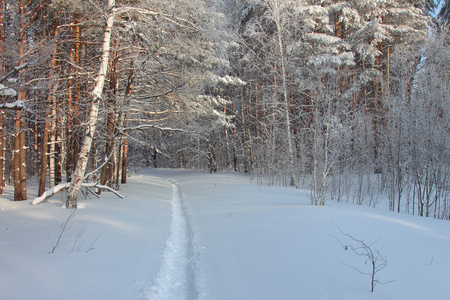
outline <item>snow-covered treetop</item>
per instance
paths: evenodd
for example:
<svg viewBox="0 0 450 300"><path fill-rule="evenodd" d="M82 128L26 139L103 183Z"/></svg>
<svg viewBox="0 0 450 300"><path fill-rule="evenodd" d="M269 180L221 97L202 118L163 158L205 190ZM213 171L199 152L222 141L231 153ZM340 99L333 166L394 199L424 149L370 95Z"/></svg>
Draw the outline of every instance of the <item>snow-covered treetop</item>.
<svg viewBox="0 0 450 300"><path fill-rule="evenodd" d="M223 77L217 75L212 73L213 72L207 72L205 75L205 81L207 85L211 87L215 87L216 85L221 84L227 86L235 85L236 86L241 86L246 85L246 83L240 79L236 77L234 77L227 75Z"/></svg>

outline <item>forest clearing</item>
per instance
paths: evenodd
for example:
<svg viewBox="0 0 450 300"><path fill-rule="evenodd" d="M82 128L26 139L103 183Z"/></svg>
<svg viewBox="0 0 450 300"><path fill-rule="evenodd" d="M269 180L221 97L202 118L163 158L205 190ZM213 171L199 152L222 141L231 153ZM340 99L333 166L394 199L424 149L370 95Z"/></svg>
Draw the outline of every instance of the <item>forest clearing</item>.
<svg viewBox="0 0 450 300"><path fill-rule="evenodd" d="M258 185L252 177L229 173L212 174L196 171L145 169L129 177L129 182L120 192L126 197L122 200L111 193L103 193L101 198L80 200L79 210L68 210L63 207L64 195L58 195L36 207L30 201L13 202L11 196L0 198L0 298L12 300L57 299L165 299L169 300L188 299L287 299L447 299L449 293L448 278L450 242L450 227L447 221L390 212L385 198L376 208L342 202L330 201L324 206L312 206L307 191L284 187ZM359 243L345 236L341 231L367 243L373 251L378 250L388 263L374 276L379 282L371 293L371 276L361 274L357 271L371 273L371 268L367 257L355 255L349 247L360 247ZM381 268L383 260L377 259L375 264ZM75 213L63 228L71 213Z"/></svg>

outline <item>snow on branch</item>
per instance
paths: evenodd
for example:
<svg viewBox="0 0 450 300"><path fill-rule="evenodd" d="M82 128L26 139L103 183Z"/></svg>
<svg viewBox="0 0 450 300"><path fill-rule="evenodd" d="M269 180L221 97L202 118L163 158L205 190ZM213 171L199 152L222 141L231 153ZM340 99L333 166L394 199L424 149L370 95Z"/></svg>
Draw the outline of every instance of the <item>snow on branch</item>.
<svg viewBox="0 0 450 300"><path fill-rule="evenodd" d="M49 189L43 193L44 194L36 198L32 201L32 204L35 205L39 204L46 200L48 198L54 195L63 190L67 189L70 185L70 183L61 183Z"/></svg>
<svg viewBox="0 0 450 300"><path fill-rule="evenodd" d="M132 7L124 6L120 6L122 7L114 8L114 13L119 14L130 12L130 11L144 15L150 15L155 17L156 18L160 17L161 18L166 20L180 27L188 27L195 30L200 31L202 31L202 28L197 25L189 20L160 12L159 12L145 8Z"/></svg>
<svg viewBox="0 0 450 300"><path fill-rule="evenodd" d="M44 192L44 194L39 197L35 198L32 202L33 206L39 204L43 202L48 198L56 194L69 188L71 183L67 182L68 183L62 183L55 186L51 188ZM124 198L119 192L112 188L108 186L99 184L99 182L94 182L92 183L82 183L81 187L89 188L93 188L93 187L109 191L113 193L120 198Z"/></svg>
<svg viewBox="0 0 450 300"><path fill-rule="evenodd" d="M15 96L17 95L17 91L15 89L11 88L8 87L2 84L0 84L0 96Z"/></svg>
<svg viewBox="0 0 450 300"><path fill-rule="evenodd" d="M142 124L144 125L140 125L132 127L121 128L119 131L122 133L126 131L138 130L152 128L157 129L163 131L173 131L186 132L186 131L182 129L166 127L162 127L157 125L151 124Z"/></svg>
<svg viewBox="0 0 450 300"><path fill-rule="evenodd" d="M205 73L206 83L210 86L216 86L217 84L221 84L225 86L245 86L247 83L240 79L240 78L227 75L223 77L217 75L210 72L206 72L208 73Z"/></svg>
<svg viewBox="0 0 450 300"><path fill-rule="evenodd" d="M4 103L0 104L0 109L4 109L19 110L23 109L25 107L25 103L23 101L19 100L16 101L12 103Z"/></svg>
<svg viewBox="0 0 450 300"><path fill-rule="evenodd" d="M329 45L339 43L343 40L342 39L338 37L333 36L328 34L320 33L307 33L304 38L313 43L320 43L325 45Z"/></svg>
<svg viewBox="0 0 450 300"><path fill-rule="evenodd" d="M0 83L1 83L7 79L9 77L13 75L18 73L21 70L27 67L28 65L28 63L25 63L21 65L13 68L12 70L0 79Z"/></svg>

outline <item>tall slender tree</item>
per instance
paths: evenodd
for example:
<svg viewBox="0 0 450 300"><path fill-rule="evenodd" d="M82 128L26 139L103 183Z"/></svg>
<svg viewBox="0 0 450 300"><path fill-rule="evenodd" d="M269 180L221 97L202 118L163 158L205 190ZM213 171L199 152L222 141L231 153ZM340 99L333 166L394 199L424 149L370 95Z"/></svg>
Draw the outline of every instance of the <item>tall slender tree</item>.
<svg viewBox="0 0 450 300"><path fill-rule="evenodd" d="M92 92L88 122L82 144L77 165L74 172L74 177L71 183L68 193L66 203L66 208L77 208L77 198L86 173L87 165L95 133L97 129L99 108L102 97L103 89L108 68L111 43L111 39L114 22L117 13L114 10L115 0L108 0L107 16L102 47L102 56L94 88Z"/></svg>

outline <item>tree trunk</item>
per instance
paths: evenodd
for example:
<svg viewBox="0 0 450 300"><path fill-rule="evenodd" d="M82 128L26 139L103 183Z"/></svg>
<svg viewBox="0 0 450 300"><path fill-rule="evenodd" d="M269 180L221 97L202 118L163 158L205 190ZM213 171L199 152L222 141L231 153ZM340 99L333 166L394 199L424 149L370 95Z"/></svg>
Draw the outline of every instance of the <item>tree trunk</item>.
<svg viewBox="0 0 450 300"><path fill-rule="evenodd" d="M16 111L14 146L14 156L13 160L14 164L14 201L27 200L26 175L26 164L25 159L26 159L25 136L25 125L23 113L20 109ZM19 65L23 64L22 59L24 55L25 37L25 5L23 0L19 1L19 21L20 25L19 42ZM17 100L25 101L25 93L23 89L20 89L17 96Z"/></svg>
<svg viewBox="0 0 450 300"><path fill-rule="evenodd" d="M288 163L287 167L290 169L288 170L290 177L290 185L295 185L292 168L294 160L294 156L292 142L291 133L290 110L290 104L287 85L287 77L284 47L281 34L282 34L281 21L280 11L279 4L279 0L273 0L273 5L275 22L277 30L278 41L278 45L281 64L281 73L283 93L284 106L285 122L285 126L288 151Z"/></svg>
<svg viewBox="0 0 450 300"><path fill-rule="evenodd" d="M23 200L20 191L19 169L20 161L19 154L20 148L19 150L20 145L19 145L20 123L19 119L20 117L20 112L18 111L17 110L14 124L15 126L15 131L13 147L13 167L14 189L14 200L17 201Z"/></svg>
<svg viewBox="0 0 450 300"><path fill-rule="evenodd" d="M4 128L4 124L5 120L3 111L0 111L0 194L3 194L3 188L5 185L5 165L6 145L6 141L7 143L6 136L6 132Z"/></svg>
<svg viewBox="0 0 450 300"><path fill-rule="evenodd" d="M121 181L122 184L126 184L127 180L127 164L128 144L128 140L127 136L129 131L125 131L123 135L124 139L123 138L122 146L121 159L118 164L119 164L118 168L120 168L122 172ZM131 64L131 68L127 83L127 88L125 94L125 106L128 106L130 103L129 95L130 96L132 91L134 78L134 64L132 60ZM128 127L128 111L124 111L122 117L122 123L124 127Z"/></svg>
<svg viewBox="0 0 450 300"><path fill-rule="evenodd" d="M25 127L25 123L23 115L23 112L21 111L20 125L19 144L20 150L19 154L20 164L19 172L20 182L20 187L22 200L26 200L27 198L27 179L26 156L26 140Z"/></svg>
<svg viewBox="0 0 450 300"><path fill-rule="evenodd" d="M113 8L115 4L115 0L108 0L108 4L109 12L106 25L104 32L104 36L102 48L102 58L94 89L91 96L92 100L86 131L81 148L77 165L74 173L74 177L69 188L66 204L66 208L77 208L77 197L83 182L94 137L97 127L100 101L102 97L103 89L108 67L111 42L112 29L115 17L115 14Z"/></svg>
<svg viewBox="0 0 450 300"><path fill-rule="evenodd" d="M50 87L45 105L50 106L45 108L46 112L43 130L41 159L40 170L40 177L38 195L41 196L45 191L47 172L47 166L49 167L50 179L50 187L55 186L54 175L54 149L55 145L54 134L54 118L56 118L56 106L54 93L56 92L57 88L56 82L52 82ZM53 23L54 31L53 35L55 39L52 52L52 58L50 63L49 80L54 78L57 56L57 45L56 38L59 34L60 28L59 30L57 19ZM51 131L51 142L49 148L49 143L50 133ZM50 156L50 164L48 164L49 160L49 154ZM50 113L47 111L50 110Z"/></svg>
<svg viewBox="0 0 450 300"><path fill-rule="evenodd" d="M115 160L113 157L117 138L116 133L116 110L117 106L116 95L118 82L116 66L116 63L118 59L118 54L113 49L114 53L114 57L110 60L112 61L109 74L109 79L110 89L112 94L109 98L107 104L109 111L107 114L106 133L106 145L105 154L107 161L103 166L101 171L100 184L102 185L106 185L111 187L113 183L113 179L115 164ZM101 193L101 189L98 189L97 193L100 194ZM117 48L117 42L116 45Z"/></svg>
<svg viewBox="0 0 450 300"><path fill-rule="evenodd" d="M113 179L114 161L113 156L113 152L115 147L115 143L116 137L114 136L115 118L115 112L111 112L107 114L106 136L107 134L106 149L105 156L108 161L103 166L101 171L100 184L103 185L111 186ZM112 103L109 103L111 106L116 104ZM101 190L100 189L97 192L99 195Z"/></svg>
<svg viewBox="0 0 450 300"><path fill-rule="evenodd" d="M5 153L6 147L6 132L4 128L5 120L3 111L0 111L0 194L3 194L3 189L5 181L5 157L6 151ZM0 53L3 53L3 25L4 27L3 20L3 13L0 13ZM0 0L0 7L1 11L4 11L4 1ZM0 73L4 74L4 66L0 63Z"/></svg>
<svg viewBox="0 0 450 300"><path fill-rule="evenodd" d="M68 100L67 105L68 107L66 136L67 134L66 173L68 183L72 180L72 175L75 168L79 150L79 142L80 138L78 129L79 121L79 114L80 92L81 87L79 82L79 78L76 74L74 77L69 79L69 83ZM78 18L76 14L74 22L75 26L71 27L70 32L71 39L74 40L69 56L70 64L70 75L74 72L78 72L76 68L73 68L73 65L80 65L81 58L80 55L81 50L80 29Z"/></svg>
<svg viewBox="0 0 450 300"><path fill-rule="evenodd" d="M48 162L47 158L48 152L48 132L49 122L46 120L44 124L43 130L42 143L41 154L40 175L38 194L38 196L42 196L44 194L45 190L46 182L47 166Z"/></svg>
<svg viewBox="0 0 450 300"><path fill-rule="evenodd" d="M56 114L55 103L52 101L50 105L52 106L51 110L52 110L50 117L51 120L49 126L49 145L48 149L49 171L49 186L53 188L56 184L56 156L55 158L56 152L56 120L55 122Z"/></svg>
<svg viewBox="0 0 450 300"><path fill-rule="evenodd" d="M126 137L123 143L121 167L122 171L121 183L124 184L126 184L127 180L127 162L128 144L128 140ZM125 133L126 135L126 132Z"/></svg>
<svg viewBox="0 0 450 300"><path fill-rule="evenodd" d="M22 112L23 111L17 110L16 114L15 123L14 149L13 164L14 172L13 170L14 182L14 201L27 200L26 177L25 150L25 139L24 122Z"/></svg>

